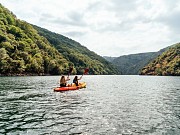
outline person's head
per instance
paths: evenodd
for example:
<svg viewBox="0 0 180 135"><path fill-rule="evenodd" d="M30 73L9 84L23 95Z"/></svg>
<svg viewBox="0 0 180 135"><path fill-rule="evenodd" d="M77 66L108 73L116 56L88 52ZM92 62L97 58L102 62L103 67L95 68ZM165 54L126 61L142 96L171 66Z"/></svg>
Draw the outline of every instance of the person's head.
<svg viewBox="0 0 180 135"><path fill-rule="evenodd" d="M60 81L64 81L65 80L65 76L62 76Z"/></svg>
<svg viewBox="0 0 180 135"><path fill-rule="evenodd" d="M77 80L78 78L76 75L74 79Z"/></svg>

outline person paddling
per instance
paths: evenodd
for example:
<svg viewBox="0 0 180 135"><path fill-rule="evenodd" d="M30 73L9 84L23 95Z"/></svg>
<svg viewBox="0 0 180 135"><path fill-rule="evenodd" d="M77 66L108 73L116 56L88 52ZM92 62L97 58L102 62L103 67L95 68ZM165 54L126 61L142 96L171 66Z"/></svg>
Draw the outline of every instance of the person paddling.
<svg viewBox="0 0 180 135"><path fill-rule="evenodd" d="M73 82L77 87L79 84L78 80L81 80L82 76L79 78L77 77L79 76L75 76L73 80Z"/></svg>
<svg viewBox="0 0 180 135"><path fill-rule="evenodd" d="M84 74L87 74L89 70L87 67L84 71L84 72L80 78L79 78L76 76L74 77L73 82L77 87L79 84L78 80L81 80Z"/></svg>
<svg viewBox="0 0 180 135"><path fill-rule="evenodd" d="M69 78L69 76L73 70L73 67L71 66L69 67L68 76L66 80L65 76L62 76L60 80L60 87L66 87L67 85L67 81L71 80Z"/></svg>
<svg viewBox="0 0 180 135"><path fill-rule="evenodd" d="M62 76L60 80L60 87L66 87L67 85L67 81L69 81L70 80L68 75L67 79L66 80L65 76Z"/></svg>

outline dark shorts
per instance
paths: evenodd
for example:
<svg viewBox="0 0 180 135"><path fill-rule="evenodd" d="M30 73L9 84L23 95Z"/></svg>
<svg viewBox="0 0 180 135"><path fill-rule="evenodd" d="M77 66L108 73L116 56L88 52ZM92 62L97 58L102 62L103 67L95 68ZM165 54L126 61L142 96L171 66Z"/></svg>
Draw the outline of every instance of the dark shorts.
<svg viewBox="0 0 180 135"><path fill-rule="evenodd" d="M60 84L60 87L66 87L66 84Z"/></svg>

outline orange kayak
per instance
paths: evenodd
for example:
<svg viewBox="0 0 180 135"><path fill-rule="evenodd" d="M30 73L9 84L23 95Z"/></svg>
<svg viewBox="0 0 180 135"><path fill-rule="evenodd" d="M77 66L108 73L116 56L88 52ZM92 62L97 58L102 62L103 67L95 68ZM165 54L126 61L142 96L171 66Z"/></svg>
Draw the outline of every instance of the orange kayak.
<svg viewBox="0 0 180 135"><path fill-rule="evenodd" d="M68 87L60 87L54 88L54 91L58 92L59 91L63 91L74 90L78 90L80 88L76 86L70 86Z"/></svg>
<svg viewBox="0 0 180 135"><path fill-rule="evenodd" d="M78 86L77 86L74 84L69 84L69 86L65 87L60 87L54 88L54 91L58 92L59 90L59 92L62 91L76 90L84 88L86 88L86 83L84 82L80 82Z"/></svg>
<svg viewBox="0 0 180 135"><path fill-rule="evenodd" d="M77 87L81 89L84 88L86 88L86 83L84 82L80 82L78 86ZM76 86L73 82L72 86Z"/></svg>

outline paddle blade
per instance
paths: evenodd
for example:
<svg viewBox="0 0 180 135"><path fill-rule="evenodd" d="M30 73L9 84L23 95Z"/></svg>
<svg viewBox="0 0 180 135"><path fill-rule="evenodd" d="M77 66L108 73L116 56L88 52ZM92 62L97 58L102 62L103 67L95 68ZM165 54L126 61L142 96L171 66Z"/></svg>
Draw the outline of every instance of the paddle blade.
<svg viewBox="0 0 180 135"><path fill-rule="evenodd" d="M87 67L84 71L84 74L87 74L89 70Z"/></svg>

